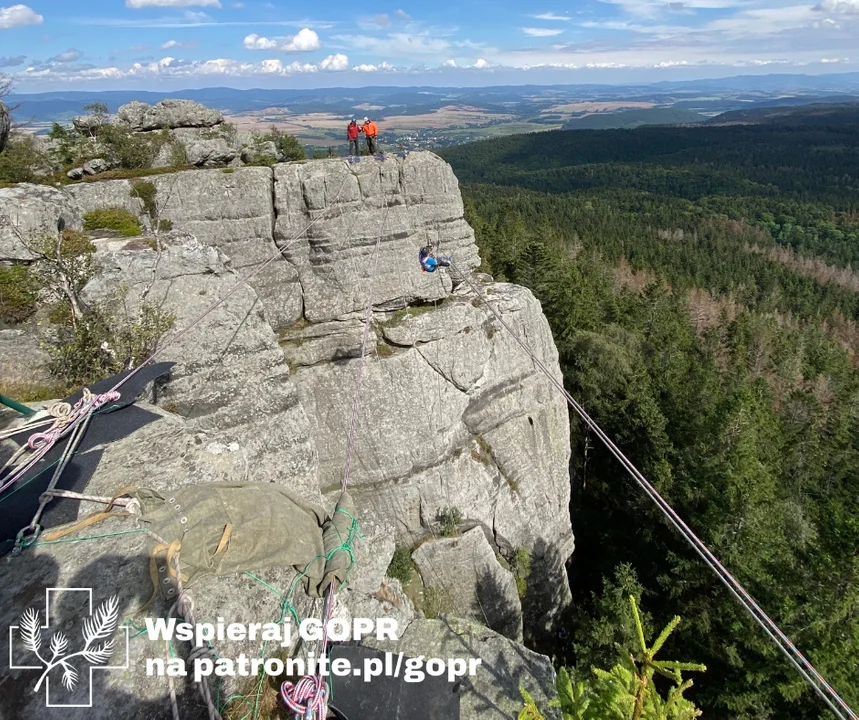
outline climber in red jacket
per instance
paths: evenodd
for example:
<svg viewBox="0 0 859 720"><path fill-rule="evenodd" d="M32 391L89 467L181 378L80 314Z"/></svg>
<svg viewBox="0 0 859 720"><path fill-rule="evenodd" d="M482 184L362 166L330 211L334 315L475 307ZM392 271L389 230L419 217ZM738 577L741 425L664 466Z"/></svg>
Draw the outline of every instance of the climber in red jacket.
<svg viewBox="0 0 859 720"><path fill-rule="evenodd" d="M349 142L349 156L359 156L359 141L358 141L360 130L354 117L347 127L347 138Z"/></svg>

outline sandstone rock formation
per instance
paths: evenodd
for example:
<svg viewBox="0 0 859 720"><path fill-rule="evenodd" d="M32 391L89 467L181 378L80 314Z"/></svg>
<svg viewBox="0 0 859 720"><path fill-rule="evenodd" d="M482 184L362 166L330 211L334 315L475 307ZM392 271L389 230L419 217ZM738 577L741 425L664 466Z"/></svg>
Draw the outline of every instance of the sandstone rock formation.
<svg viewBox="0 0 859 720"><path fill-rule="evenodd" d="M31 260L34 256L27 246L38 241L45 233L52 234L65 228L78 229L82 228L82 213L80 207L69 195L58 189L43 185L21 183L14 187L0 189L0 260Z"/></svg>
<svg viewBox="0 0 859 720"><path fill-rule="evenodd" d="M223 115L218 111L191 100L173 99L165 99L153 106L139 101L133 101L120 107L117 112L117 121L126 125L134 131L144 131L181 128L192 128L211 127L224 122Z"/></svg>
<svg viewBox="0 0 859 720"><path fill-rule="evenodd" d="M349 485L366 540L356 549L357 568L336 609L340 617L395 616L406 634L395 649L416 656L480 656L488 671L463 685L462 718L511 717L521 705L518 688L521 681L545 708L553 677L550 661L483 627L452 619L456 613L486 622L516 639L549 630L570 596L563 564L574 549L569 517L569 423L563 400L455 273L421 274L416 258L419 247L432 242L453 255L459 272L472 273L480 261L450 166L427 152L352 166L338 159L253 168L203 170L153 176L159 218L172 220L173 231L160 233L161 250L146 242L94 237L100 271L84 290L87 301L99 302L126 288L126 313L135 314L142 296L176 316L175 328L163 341L161 359L177 361L171 375L151 389L142 405L158 415L158 421L105 448L87 492L108 496L124 484L163 490L216 480L251 480L283 484L331 509L342 479L368 292L373 292L373 314ZM0 584L9 595L33 603L45 586L90 587L118 592L123 614L146 601L150 590L147 536L122 534L107 542L36 546L11 563L0 563ZM0 214L23 206L27 226L75 224L87 210L119 206L141 215L140 200L130 195L131 181L116 180L49 189L0 190ZM132 673L98 673L99 708L66 714L70 720L114 717L118 706L129 719L166 716L166 679L144 676L144 659L163 655L163 643L150 643L144 636L131 642ZM192 589L198 616L261 623L281 616L282 598L246 574L207 579ZM473 273L473 281L547 366L560 377L557 352L539 304L528 290ZM427 584L453 589L437 568L451 563L466 580L456 591L449 618L420 620L400 583L383 577L396 545L419 546L414 556ZM14 716L37 716L44 699L33 694L29 675L21 671L5 685ZM532 556L532 577L521 605L511 575L499 565L495 555L510 557L521 547ZM439 516L455 507L463 535L438 540ZM258 576L282 595L294 579L294 571L276 568ZM220 655L259 654L259 644L237 640L217 645ZM179 698L183 718L204 716L193 688ZM320 607L298 592L293 603L301 617L319 615ZM499 606L477 615L489 577ZM20 602L0 604L0 623L16 623ZM0 234L0 258L16 259L13 239ZM106 534L129 528L118 520L98 529ZM248 691L238 681L224 684L223 692Z"/></svg>

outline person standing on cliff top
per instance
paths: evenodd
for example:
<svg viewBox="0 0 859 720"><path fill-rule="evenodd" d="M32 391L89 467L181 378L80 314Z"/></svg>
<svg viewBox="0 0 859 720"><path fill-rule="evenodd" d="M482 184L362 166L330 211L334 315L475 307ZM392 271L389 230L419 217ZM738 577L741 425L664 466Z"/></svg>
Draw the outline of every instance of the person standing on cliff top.
<svg viewBox="0 0 859 720"><path fill-rule="evenodd" d="M359 156L359 136L360 130L354 117L347 127L347 137L349 144L349 156Z"/></svg>
<svg viewBox="0 0 859 720"><path fill-rule="evenodd" d="M367 117L365 117L361 130L366 136L367 148L370 155L375 155L377 151L376 139L378 134L378 129L375 123Z"/></svg>

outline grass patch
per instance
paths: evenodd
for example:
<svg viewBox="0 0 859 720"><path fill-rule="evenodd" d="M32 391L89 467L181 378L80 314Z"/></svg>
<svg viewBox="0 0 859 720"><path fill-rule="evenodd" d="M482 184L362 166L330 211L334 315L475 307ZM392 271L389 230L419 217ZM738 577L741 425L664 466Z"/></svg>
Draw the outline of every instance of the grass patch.
<svg viewBox="0 0 859 720"><path fill-rule="evenodd" d="M376 350L377 354L381 357L389 357L393 356L396 352L392 346L386 343L379 341L376 346Z"/></svg>
<svg viewBox="0 0 859 720"><path fill-rule="evenodd" d="M227 167L229 168L224 168L220 171L223 173L226 174L231 174L235 171L233 170L235 169Z"/></svg>
<svg viewBox="0 0 859 720"><path fill-rule="evenodd" d="M40 285L24 265L0 266L0 321L15 324L22 322L32 315L36 308L36 304Z"/></svg>
<svg viewBox="0 0 859 720"><path fill-rule="evenodd" d="M117 207L98 209L86 213L83 217L85 229L89 231L100 229L106 229L118 232L125 237L131 237L140 235L142 231L140 220L126 209Z"/></svg>
<svg viewBox="0 0 859 720"><path fill-rule="evenodd" d="M518 593L520 598L524 598L527 593L527 579L531 572L531 557L526 547L523 546L518 548L513 558L510 568L514 576Z"/></svg>
<svg viewBox="0 0 859 720"><path fill-rule="evenodd" d="M394 553L386 573L388 577L399 580L404 587L411 581L414 572L414 568L411 558L411 549L405 546L397 546Z"/></svg>
<svg viewBox="0 0 859 720"><path fill-rule="evenodd" d="M434 619L441 615L449 612L452 605L452 601L447 593L432 587L426 587L423 594L422 610L426 618L430 619Z"/></svg>
<svg viewBox="0 0 859 720"><path fill-rule="evenodd" d="M398 325L408 317L415 317L428 312L432 311L436 309L436 305L415 305L405 307L398 310L388 319L380 324L386 327L392 327Z"/></svg>
<svg viewBox="0 0 859 720"><path fill-rule="evenodd" d="M72 392L71 388L61 382L52 383L27 383L0 381L0 393L21 403L37 402L67 397Z"/></svg>
<svg viewBox="0 0 859 720"><path fill-rule="evenodd" d="M487 441L480 435L476 435L474 439L476 443L476 447L472 447L470 452L471 458L487 467L493 465L492 451L491 447Z"/></svg>

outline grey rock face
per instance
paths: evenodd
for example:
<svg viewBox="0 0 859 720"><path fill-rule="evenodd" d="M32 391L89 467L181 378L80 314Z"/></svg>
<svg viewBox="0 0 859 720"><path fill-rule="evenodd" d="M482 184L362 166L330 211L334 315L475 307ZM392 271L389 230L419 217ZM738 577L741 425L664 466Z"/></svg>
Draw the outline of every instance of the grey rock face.
<svg viewBox="0 0 859 720"><path fill-rule="evenodd" d="M119 108L117 114L117 121L126 125L132 130L139 131L159 130L163 128L188 128L211 127L224 122L222 113L190 100L166 99L152 106L138 101L133 101Z"/></svg>
<svg viewBox="0 0 859 720"><path fill-rule="evenodd" d="M31 326L26 328L12 328L0 330L0 378L9 385L26 387L35 385L52 386L55 382L47 368L50 357L40 344L40 337Z"/></svg>
<svg viewBox="0 0 859 720"><path fill-rule="evenodd" d="M57 231L65 228L80 229L82 225L81 210L62 190L43 185L31 184L20 184L16 187L0 189L0 260L31 260L35 255L25 246L46 234L55 238Z"/></svg>
<svg viewBox="0 0 859 720"><path fill-rule="evenodd" d="M459 537L445 538L425 542L411 555L419 570L425 586L438 594L444 614L475 621L517 642L522 642L522 610L514 576L508 571L501 567L481 527L475 527Z"/></svg>
<svg viewBox="0 0 859 720"><path fill-rule="evenodd" d="M0 151L4 150L9 135L11 124L7 108L4 103L0 100Z"/></svg>
<svg viewBox="0 0 859 720"><path fill-rule="evenodd" d="M480 264L473 233L463 218L463 208L456 180L449 165L431 153L413 153L404 159L390 157L383 161L371 159L352 166L341 159L275 166L276 240L288 261L298 269L304 293L304 317L313 323L331 320L362 309L366 301L366 286L373 269L370 262L377 239L381 243L376 276L373 284L375 305L379 308L397 308L413 302L431 301L444 297L452 287L448 273L414 273L420 247L435 242L445 254L454 253L457 265L466 272Z"/></svg>
<svg viewBox="0 0 859 720"><path fill-rule="evenodd" d="M554 690L555 674L549 658L531 651L497 633L473 622L451 618L443 620L431 620L421 619L413 621L397 641L367 639L361 644L383 650L402 652L408 657L443 658L457 658L479 660L474 676L464 680L461 689L460 716L462 720L506 720L517 717L522 707L522 699L518 687L523 686L534 698L547 720L560 720L560 711L548 706L549 699L557 696Z"/></svg>
<svg viewBox="0 0 859 720"><path fill-rule="evenodd" d="M503 598L515 611L491 622L516 638L550 627L570 596L563 564L574 548L569 518L569 423L564 401L464 283L454 286L448 273L421 274L416 258L419 246L434 241L466 271L480 263L450 168L429 153L413 153L408 158L350 164L334 160L267 168L197 170L151 177L162 218L174 221L161 256L139 240L97 241L100 273L85 290L89 300L105 299L127 286L127 311L134 317L141 297L176 315L175 328L162 342L162 358L179 362L166 382L151 392L161 420L106 448L87 492L104 496L127 484L167 490L189 483L248 479L284 483L330 508L342 481L368 292L373 288L374 308L349 481L365 540L356 547L357 568L335 611L341 617L395 617L406 634L392 649L416 656L481 657L486 672L465 684L463 718L512 717L520 709L519 683L533 693L546 712L553 679L550 662L486 628L468 622L419 620L398 583L383 577L395 546L424 543L415 554L426 580L447 560L469 578L457 590L457 611L476 619L475 604ZM71 543L31 548L25 564L0 564L0 587L32 604L44 596L44 586L90 587L119 592L123 614L149 598L148 540L131 534L105 543ZM143 638L133 644L129 674L102 673L97 691L109 700L103 707L67 713L69 720L108 720L119 706L130 719L167 716L166 681L145 675L144 658L163 655L163 645ZM249 622L276 620L281 611L281 598L245 575L210 579L192 590L199 618ZM32 199L0 189L0 209L34 206L31 216L56 222L64 202L76 215L100 207L118 206L142 213L128 180L76 184L62 191L36 187ZM528 290L472 274L492 305L559 378L558 355L539 304ZM532 575L518 615L512 578L495 560L522 547L532 555ZM38 717L44 702L23 670L9 681L17 715ZM458 508L465 534L451 541L436 539L440 511ZM216 647L223 656L259 655L260 646L236 641ZM283 594L295 573L279 569L260 576ZM180 699L181 717L201 717L195 690ZM0 604L0 622L15 623L25 604ZM299 593L294 602L301 616L318 615L321 608ZM376 239L380 238L377 281L369 283ZM481 596L481 578L492 578L492 598ZM220 300L224 301L187 333L178 335ZM128 529L116 520L98 532ZM439 572L442 591L454 577ZM248 688L227 682L225 693ZM419 304L394 312L408 300ZM275 238L288 259L278 256ZM151 616L167 614L160 605Z"/></svg>
<svg viewBox="0 0 859 720"><path fill-rule="evenodd" d="M169 333L160 359L179 361L166 388L159 394L159 401L176 408L180 414L191 419L193 427L213 434L221 444L238 443L248 468L248 479L286 483L313 499L319 497L316 475L316 451L309 433L309 425L270 325L266 322L259 298L253 290L225 267L223 256L214 248L198 242L195 238L175 233L164 239L168 246L161 256L149 248L111 250L97 255L103 271L84 289L88 301L102 301L111 297L117 287L128 287L126 309L134 318L142 291L151 284L146 300L174 314L176 330L187 328L219 299L227 299L192 330L171 342ZM140 244L131 243L129 247L140 248Z"/></svg>
<svg viewBox="0 0 859 720"><path fill-rule="evenodd" d="M526 629L529 634L549 628L570 597L564 564L574 549L569 517L569 421L564 401L509 335L497 326L466 286L461 287L441 305L399 314L376 323L370 342L376 348L364 367L364 401L359 418L350 488L362 515L392 524L401 544L415 543L436 530L436 517L448 508L457 508L465 521L488 528L498 549L510 554L522 546L531 554L534 579L524 603ZM297 367L294 377L313 426L319 454L319 480L323 493L336 489L344 462L352 401L351 382L357 371L356 330L341 323L339 327L321 324L287 336L285 351ZM486 296L546 365L559 373L557 351L539 304L527 289L507 284L482 284ZM312 338L314 327L331 327L328 336ZM303 335L303 344L289 339ZM333 362L320 361L334 354Z"/></svg>

